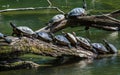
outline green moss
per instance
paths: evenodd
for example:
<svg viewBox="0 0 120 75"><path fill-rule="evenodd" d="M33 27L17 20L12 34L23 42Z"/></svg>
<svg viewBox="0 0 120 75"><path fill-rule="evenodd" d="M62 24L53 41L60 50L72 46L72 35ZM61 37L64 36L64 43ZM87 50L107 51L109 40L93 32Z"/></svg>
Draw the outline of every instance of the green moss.
<svg viewBox="0 0 120 75"><path fill-rule="evenodd" d="M26 61L32 61L38 64L48 64L53 63L53 61L57 58L44 56L33 54L25 54L21 56L20 57L20 58Z"/></svg>
<svg viewBox="0 0 120 75"><path fill-rule="evenodd" d="M0 54L7 53L11 53L12 52L12 48L9 46L1 46L0 49Z"/></svg>

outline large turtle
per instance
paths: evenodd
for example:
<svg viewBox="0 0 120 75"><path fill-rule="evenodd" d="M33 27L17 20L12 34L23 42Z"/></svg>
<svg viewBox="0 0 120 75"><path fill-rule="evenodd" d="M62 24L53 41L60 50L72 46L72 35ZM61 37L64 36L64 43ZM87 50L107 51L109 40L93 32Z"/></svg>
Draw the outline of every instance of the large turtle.
<svg viewBox="0 0 120 75"><path fill-rule="evenodd" d="M62 14L58 14L52 17L53 18L49 21L50 22L46 24L49 26L45 29L51 28L50 27L55 24L60 22L65 19L65 16Z"/></svg>
<svg viewBox="0 0 120 75"><path fill-rule="evenodd" d="M40 31L42 32L37 32L36 34L37 38L46 42L52 42L52 36L49 34L45 32L44 32Z"/></svg>
<svg viewBox="0 0 120 75"><path fill-rule="evenodd" d="M90 45L92 45L94 49L96 49L97 52L101 54L105 54L109 52L102 43L93 43Z"/></svg>
<svg viewBox="0 0 120 75"><path fill-rule="evenodd" d="M69 33L61 32L66 35L64 36L70 41L71 45L75 46L77 49L77 43L78 45L77 40L74 33L70 34L72 33Z"/></svg>
<svg viewBox="0 0 120 75"><path fill-rule="evenodd" d="M103 41L105 42L105 46L109 51L110 53L114 54L118 52L117 48L112 44L110 43L108 43L108 41L104 39Z"/></svg>
<svg viewBox="0 0 120 75"><path fill-rule="evenodd" d="M68 46L70 49L71 47L71 45L69 41L65 36L61 35L57 35L54 37L57 44Z"/></svg>
<svg viewBox="0 0 120 75"><path fill-rule="evenodd" d="M13 41L9 38L7 38L7 36L1 33L0 34L0 39L4 39L6 41L4 42L11 43Z"/></svg>
<svg viewBox="0 0 120 75"><path fill-rule="evenodd" d="M24 26L15 27L17 26L11 22L10 23L11 27L12 25L13 31L12 36L14 36L15 35L20 37L23 36L31 37L35 34L33 30L28 27Z"/></svg>

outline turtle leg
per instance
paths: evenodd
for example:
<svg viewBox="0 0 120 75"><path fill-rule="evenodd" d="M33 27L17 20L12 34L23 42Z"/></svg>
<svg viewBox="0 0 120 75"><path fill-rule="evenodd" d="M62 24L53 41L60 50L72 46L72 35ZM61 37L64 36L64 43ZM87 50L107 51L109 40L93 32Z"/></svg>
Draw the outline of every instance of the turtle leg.
<svg viewBox="0 0 120 75"><path fill-rule="evenodd" d="M96 49L92 48L91 51L96 54L98 54L98 51Z"/></svg>
<svg viewBox="0 0 120 75"><path fill-rule="evenodd" d="M15 33L13 31L12 35L13 37Z"/></svg>
<svg viewBox="0 0 120 75"><path fill-rule="evenodd" d="M4 38L5 42L7 42L9 44L13 41L9 38Z"/></svg>
<svg viewBox="0 0 120 75"><path fill-rule="evenodd" d="M76 43L75 46L76 50L78 48Z"/></svg>
<svg viewBox="0 0 120 75"><path fill-rule="evenodd" d="M68 43L68 48L72 49L71 48L73 47L69 44Z"/></svg>

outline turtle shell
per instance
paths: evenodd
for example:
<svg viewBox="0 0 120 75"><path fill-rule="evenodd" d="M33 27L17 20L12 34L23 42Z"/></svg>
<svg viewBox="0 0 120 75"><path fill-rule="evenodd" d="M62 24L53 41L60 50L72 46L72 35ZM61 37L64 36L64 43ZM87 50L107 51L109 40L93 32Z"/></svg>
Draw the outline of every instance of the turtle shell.
<svg viewBox="0 0 120 75"><path fill-rule="evenodd" d="M62 35L56 35L55 38L58 44L65 45L66 45L70 44L69 40L64 36Z"/></svg>
<svg viewBox="0 0 120 75"><path fill-rule="evenodd" d="M38 32L36 33L38 37L37 38L46 42L51 42L52 40L52 38L48 33L44 32Z"/></svg>
<svg viewBox="0 0 120 75"><path fill-rule="evenodd" d="M88 40L82 37L76 37L76 38L80 45L81 46L87 49L92 49L92 47Z"/></svg>
<svg viewBox="0 0 120 75"><path fill-rule="evenodd" d="M96 49L98 53L102 53L103 54L109 52L102 43L92 43L93 48L95 48Z"/></svg>
<svg viewBox="0 0 120 75"><path fill-rule="evenodd" d="M59 15L55 15L50 21L50 23L53 23L58 22L64 19L66 17L62 14L57 14Z"/></svg>
<svg viewBox="0 0 120 75"><path fill-rule="evenodd" d="M28 27L24 26L20 26L18 27L16 28L24 33L29 34L34 34L34 31Z"/></svg>
<svg viewBox="0 0 120 75"><path fill-rule="evenodd" d="M81 8L75 8L71 10L68 14L68 16L82 16L80 15L85 14L85 9Z"/></svg>
<svg viewBox="0 0 120 75"><path fill-rule="evenodd" d="M65 35L67 39L71 42L71 44L76 46L77 42L77 41L76 37L72 34L70 33L66 33Z"/></svg>

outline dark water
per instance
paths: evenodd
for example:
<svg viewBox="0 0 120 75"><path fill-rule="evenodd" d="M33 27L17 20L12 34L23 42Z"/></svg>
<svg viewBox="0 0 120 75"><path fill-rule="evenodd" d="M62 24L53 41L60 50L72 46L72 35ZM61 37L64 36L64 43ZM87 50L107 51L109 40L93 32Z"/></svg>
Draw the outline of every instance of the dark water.
<svg viewBox="0 0 120 75"><path fill-rule="evenodd" d="M35 69L29 70L20 70L12 71L0 72L0 75L120 75L120 57L118 56L114 56L112 57L106 57L99 59L97 59L93 61L89 60L85 60L77 62L70 64L62 65L53 67L41 68L40 68L36 70ZM13 22L18 25L27 26L33 29L34 31L46 25L44 24L47 23L53 15L59 13L54 10L50 10L46 9L47 10L26 11L18 11L10 12L0 13L0 32L5 33L3 34L11 35L12 31L12 29L9 24L9 22ZM79 37L80 36L81 36L89 38L91 41L92 42L102 42L103 39L107 39L108 41L116 46L119 51L120 47L120 32L116 31L117 32L109 31L99 30L91 27L89 31L83 31L84 27L78 27L76 28L68 28L63 30L69 32L75 31ZM119 0L87 0L89 1L88 3L89 9L93 9L93 13L105 11L103 13L118 9L120 8L119 4L120 2ZM48 6L48 4L41 4L46 1L42 0L36 0L36 2L35 3L31 3L35 1L33 0L25 0L25 2L23 2L23 0L12 0L12 2L7 0L0 0L0 9L12 8L29 7ZM60 1L56 0L51 0L54 4L62 9L66 12L75 7L77 7L82 3L77 0L74 4L74 0L65 0ZM58 35L60 33L59 31ZM18 3L16 2L18 1ZM61 2L63 1L63 3ZM9 4L9 8L8 6Z"/></svg>

